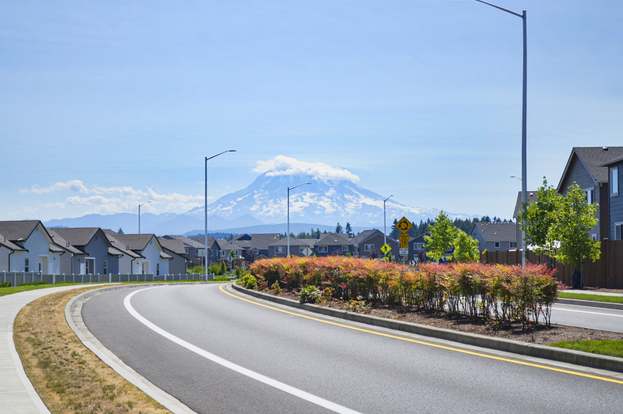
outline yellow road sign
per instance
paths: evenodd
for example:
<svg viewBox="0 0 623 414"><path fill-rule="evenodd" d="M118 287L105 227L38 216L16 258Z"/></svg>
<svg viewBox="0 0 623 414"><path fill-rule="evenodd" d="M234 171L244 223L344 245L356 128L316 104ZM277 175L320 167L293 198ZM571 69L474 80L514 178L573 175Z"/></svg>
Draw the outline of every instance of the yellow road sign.
<svg viewBox="0 0 623 414"><path fill-rule="evenodd" d="M407 233L413 226L413 224L405 217L403 217L397 222L396 227L399 231L403 233Z"/></svg>
<svg viewBox="0 0 623 414"><path fill-rule="evenodd" d="M388 244L386 243L382 245L380 249L383 254L386 255L392 250L391 246Z"/></svg>
<svg viewBox="0 0 623 414"><path fill-rule="evenodd" d="M408 248L409 238L409 234L407 233L401 233L399 238L400 244L400 248Z"/></svg>

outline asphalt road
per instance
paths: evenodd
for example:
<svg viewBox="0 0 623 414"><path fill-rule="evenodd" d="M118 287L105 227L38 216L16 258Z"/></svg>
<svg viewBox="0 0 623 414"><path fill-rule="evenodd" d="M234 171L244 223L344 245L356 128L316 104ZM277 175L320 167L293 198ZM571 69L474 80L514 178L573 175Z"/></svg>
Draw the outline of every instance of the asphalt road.
<svg viewBox="0 0 623 414"><path fill-rule="evenodd" d="M499 360L465 352L462 346L441 348L429 345L434 341L412 335L393 333L408 341L389 337L386 330L361 331L347 328L363 326L346 322L331 324L332 319L313 316L329 323L297 316L309 314L294 310L283 312L232 297L222 292L217 285L176 286L111 290L90 299L84 304L83 315L88 327L102 343L129 365L152 382L200 413L318 413L326 412L399 413L619 413L623 404L623 384Z"/></svg>
<svg viewBox="0 0 623 414"><path fill-rule="evenodd" d="M575 326L623 333L623 310L591 307L578 305L555 304L552 313L552 323L563 325Z"/></svg>

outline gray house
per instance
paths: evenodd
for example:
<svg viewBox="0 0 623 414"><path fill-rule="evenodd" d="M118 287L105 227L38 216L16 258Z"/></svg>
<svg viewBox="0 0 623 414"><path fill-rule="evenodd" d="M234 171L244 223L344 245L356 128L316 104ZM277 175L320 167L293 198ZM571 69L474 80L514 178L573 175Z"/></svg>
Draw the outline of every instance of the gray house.
<svg viewBox="0 0 623 414"><path fill-rule="evenodd" d="M119 274L118 257L112 247L106 235L102 229L97 227L84 227L80 228L53 228L53 232L72 246L85 254L76 262L73 265L71 273L82 274Z"/></svg>
<svg viewBox="0 0 623 414"><path fill-rule="evenodd" d="M608 228L610 240L623 240L623 185L621 184L623 180L623 156L607 164L609 181L609 224Z"/></svg>
<svg viewBox="0 0 623 414"><path fill-rule="evenodd" d="M609 172L608 164L623 157L623 147L573 147L558 186L558 191L562 194L566 194L571 185L576 183L585 191L588 201L599 205L598 212L598 223L591 232L592 237L597 241L608 237L610 233L608 226L610 222L609 213L610 207Z"/></svg>
<svg viewBox="0 0 623 414"><path fill-rule="evenodd" d="M17 244L10 241L4 235L0 234L0 272L7 272L11 270L10 264L11 256L16 253L25 253L26 249L22 247Z"/></svg>
<svg viewBox="0 0 623 414"><path fill-rule="evenodd" d="M472 232L472 236L478 240L480 251L505 251L517 249L517 227L516 223L481 223L476 223Z"/></svg>
<svg viewBox="0 0 623 414"><path fill-rule="evenodd" d="M74 274L85 274L79 272L84 271L86 254L66 240L53 230L48 230L54 242L66 252L60 256L60 273L69 275Z"/></svg>
<svg viewBox="0 0 623 414"><path fill-rule="evenodd" d="M356 256L367 258L379 258L384 256L380 249L384 243L384 233L377 229L372 229L370 230L364 230L350 240L354 247L354 251ZM399 257L399 245L397 241L387 236L387 242L392 248L391 254L397 258Z"/></svg>
<svg viewBox="0 0 623 414"><path fill-rule="evenodd" d="M189 237L183 236L177 236L167 235L162 238L173 240L177 240L182 242L184 246L185 254L187 261L189 266L200 265L203 263L204 257L204 246L203 241L199 241ZM210 238L209 243L210 245Z"/></svg>
<svg viewBox="0 0 623 414"><path fill-rule="evenodd" d="M294 238L290 237L290 250L291 256L311 256L314 252L314 246L318 239L300 238ZM268 245L268 257L287 257L287 238L283 238Z"/></svg>
<svg viewBox="0 0 623 414"><path fill-rule="evenodd" d="M188 261L187 259L185 245L183 241L178 239L171 239L164 237L159 237L158 240L165 253L171 256L169 263L169 273L174 274L186 274Z"/></svg>
<svg viewBox="0 0 623 414"><path fill-rule="evenodd" d="M355 246L352 240L345 235L333 233L328 233L321 236L321 237L315 244L315 254L318 256L327 256L350 255L355 255Z"/></svg>
<svg viewBox="0 0 623 414"><path fill-rule="evenodd" d="M523 191L519 191L517 197L513 215L513 218L518 225L516 227L516 240L518 244L518 248L522 248L519 246L519 242L521 239L521 228L520 217L522 209L522 202L523 204L522 195ZM527 207L533 203L537 200L537 191L528 191L528 200Z"/></svg>
<svg viewBox="0 0 623 414"><path fill-rule="evenodd" d="M15 221L0 221L0 232L3 236L2 248L0 249L1 261L6 267L5 271L18 272L39 272L45 274L61 274L60 268L61 256L67 251L55 243L50 234L41 221L37 220L19 220Z"/></svg>
<svg viewBox="0 0 623 414"><path fill-rule="evenodd" d="M125 249L130 250L141 256L132 262L132 274L143 274L164 275L170 273L169 264L172 256L165 252L157 237L153 234L127 234L113 233L109 232L110 236L117 240Z"/></svg>

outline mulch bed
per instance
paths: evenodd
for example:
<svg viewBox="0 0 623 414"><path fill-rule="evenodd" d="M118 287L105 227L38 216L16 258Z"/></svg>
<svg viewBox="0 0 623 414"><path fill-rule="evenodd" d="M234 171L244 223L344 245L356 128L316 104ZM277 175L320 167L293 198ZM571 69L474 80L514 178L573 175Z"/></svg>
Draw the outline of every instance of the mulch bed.
<svg viewBox="0 0 623 414"><path fill-rule="evenodd" d="M553 325L549 327L542 326L527 332L522 331L521 325L517 324L507 328L499 328L492 323L481 320L475 320L464 317L452 317L442 314L434 314L414 311L402 308L376 307L368 307L360 312L373 316L419 324L477 334L486 335L531 343L544 344L562 341L589 340L623 339L623 334L607 331L558 325ZM347 302L335 299L321 303L320 305L341 310L352 311ZM298 293L290 292L283 290L279 296L298 301ZM266 290L265 293L276 294L273 290Z"/></svg>

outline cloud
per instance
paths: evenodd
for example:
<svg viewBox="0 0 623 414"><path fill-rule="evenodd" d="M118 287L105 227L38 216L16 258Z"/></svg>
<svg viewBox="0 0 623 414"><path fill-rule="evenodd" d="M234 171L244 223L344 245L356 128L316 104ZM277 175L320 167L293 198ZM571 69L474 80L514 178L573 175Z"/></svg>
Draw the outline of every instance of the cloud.
<svg viewBox="0 0 623 414"><path fill-rule="evenodd" d="M344 168L336 167L320 162L307 162L283 155L278 155L272 159L258 161L254 170L255 172L264 173L269 176L309 175L321 180L330 180L341 181L343 180L355 182L359 182L359 177Z"/></svg>
<svg viewBox="0 0 623 414"><path fill-rule="evenodd" d="M91 186L78 179L65 181L57 182L45 187L36 185L29 188L20 190L20 192L41 195L49 195L56 193L63 196L62 201L53 203L57 206L72 207L79 207L89 213L98 213L109 214L123 212L134 211L140 202L143 211L154 213L175 212L179 213L187 211L201 205L204 198L200 195L191 195L176 193L160 193L151 188L139 189L129 186Z"/></svg>

